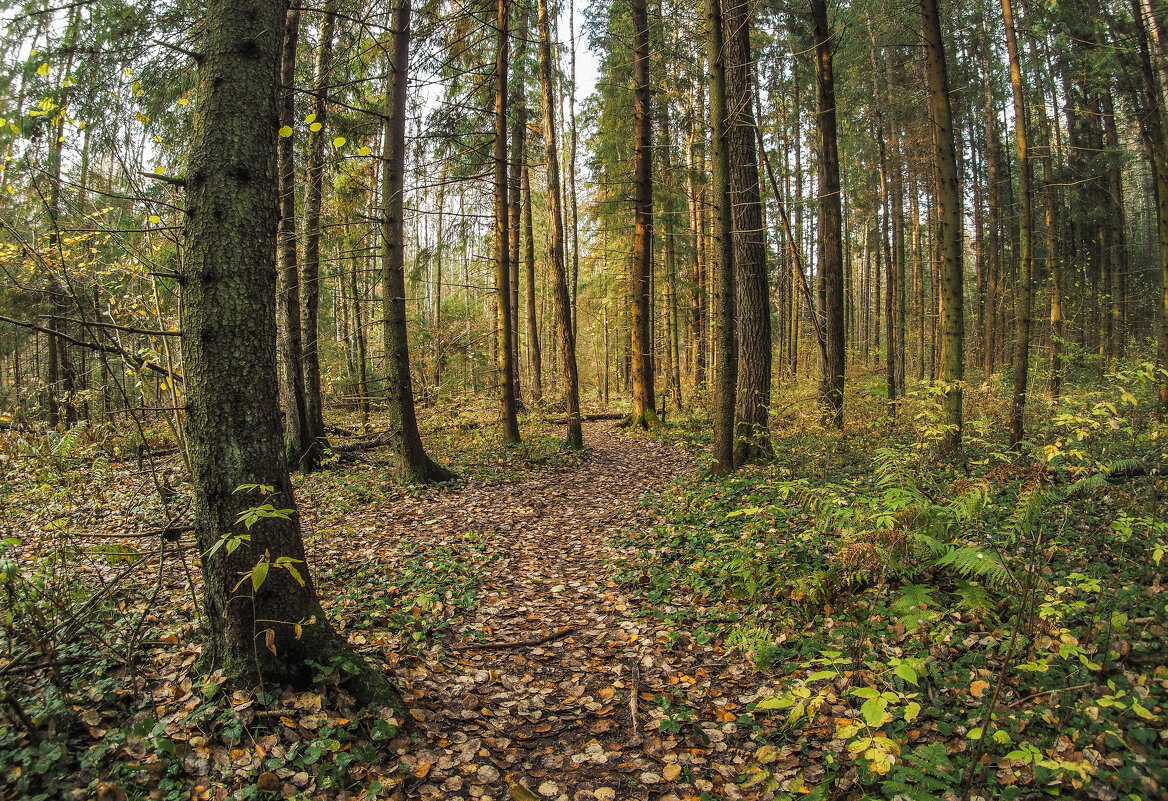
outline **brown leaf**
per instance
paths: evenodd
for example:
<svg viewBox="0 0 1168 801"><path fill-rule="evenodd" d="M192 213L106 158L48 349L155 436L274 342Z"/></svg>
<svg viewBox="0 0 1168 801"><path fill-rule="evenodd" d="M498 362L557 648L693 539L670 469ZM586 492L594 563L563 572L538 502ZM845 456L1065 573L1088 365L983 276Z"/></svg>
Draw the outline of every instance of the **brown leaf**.
<svg viewBox="0 0 1168 801"><path fill-rule="evenodd" d="M259 775L257 782L257 787L261 792L272 793L276 792L281 789L282 784L279 778L274 772L267 771Z"/></svg>

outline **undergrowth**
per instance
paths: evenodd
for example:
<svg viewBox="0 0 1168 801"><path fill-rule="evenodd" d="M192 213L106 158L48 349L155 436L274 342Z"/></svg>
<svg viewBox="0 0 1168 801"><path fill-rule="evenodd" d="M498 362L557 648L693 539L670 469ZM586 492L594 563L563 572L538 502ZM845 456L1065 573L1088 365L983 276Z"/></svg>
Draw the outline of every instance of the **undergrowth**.
<svg viewBox="0 0 1168 801"><path fill-rule="evenodd" d="M754 665L760 684L752 718L767 731L766 743L740 777L743 791L770 797L848 798L1029 797L1040 791L1049 795L1142 799L1168 792L1168 658L1162 558L1168 545L1168 521L1164 521L1164 425L1156 420L1153 371L1145 364L1064 399L1031 421L1030 441L1014 452L999 439L1006 407L999 387L967 392L967 446L959 458L936 456L940 389L923 387L903 402L894 421L874 393L843 436L810 425L790 427L775 436L775 461L746 467L729 477L679 484L650 502L656 527L623 535L630 556L617 568L617 578L648 601L643 607ZM772 771L777 745L791 745L822 755L825 776L813 785Z"/></svg>

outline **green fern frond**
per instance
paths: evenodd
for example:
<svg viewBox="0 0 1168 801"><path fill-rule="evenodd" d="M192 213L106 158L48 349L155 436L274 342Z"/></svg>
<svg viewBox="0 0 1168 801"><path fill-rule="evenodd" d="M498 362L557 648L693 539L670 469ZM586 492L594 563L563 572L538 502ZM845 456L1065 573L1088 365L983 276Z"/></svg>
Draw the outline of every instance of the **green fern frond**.
<svg viewBox="0 0 1168 801"><path fill-rule="evenodd" d="M967 546L951 549L937 560L936 566L951 567L961 576L967 579L975 578L996 589L1002 589L1012 586L1016 583L1011 573L1002 563L997 555L987 550Z"/></svg>

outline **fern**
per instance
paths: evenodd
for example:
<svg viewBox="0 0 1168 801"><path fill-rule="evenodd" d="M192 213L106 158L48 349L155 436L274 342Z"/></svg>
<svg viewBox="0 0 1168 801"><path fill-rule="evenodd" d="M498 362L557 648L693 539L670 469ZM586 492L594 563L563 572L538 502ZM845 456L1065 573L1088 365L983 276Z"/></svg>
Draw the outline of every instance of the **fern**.
<svg viewBox="0 0 1168 801"><path fill-rule="evenodd" d="M980 617L994 617L992 598L990 594L985 588L967 581L958 581L954 591L958 599L958 605L967 611Z"/></svg>
<svg viewBox="0 0 1168 801"><path fill-rule="evenodd" d="M82 434L86 426L84 421L74 426L62 434L59 440L55 443L51 449L51 453L54 457L62 462L70 458L76 450L80 443Z"/></svg>
<svg viewBox="0 0 1168 801"><path fill-rule="evenodd" d="M947 755L944 743L932 743L909 751L901 761L894 765L888 780L882 782L881 787L888 798L907 798L913 801L934 801L946 791L956 786L959 780L955 767Z"/></svg>
<svg viewBox="0 0 1168 801"><path fill-rule="evenodd" d="M937 560L936 566L951 567L961 576L967 579L974 578L982 581L992 588L1003 589L1017 584L1012 575L997 555L984 549L968 546L952 548Z"/></svg>

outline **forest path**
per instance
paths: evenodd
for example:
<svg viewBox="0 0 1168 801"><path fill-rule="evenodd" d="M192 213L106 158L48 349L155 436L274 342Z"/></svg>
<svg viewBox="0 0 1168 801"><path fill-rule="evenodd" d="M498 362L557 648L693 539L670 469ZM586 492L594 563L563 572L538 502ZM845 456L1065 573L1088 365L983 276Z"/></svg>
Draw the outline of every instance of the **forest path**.
<svg viewBox="0 0 1168 801"><path fill-rule="evenodd" d="M587 461L559 472L507 484L423 493L378 509L381 525L422 545L419 529L430 532L436 546L474 532L488 551L475 609L447 641L398 666L397 679L416 724L416 743L401 742L401 758L412 770L400 790L406 798L511 799L518 783L540 798L576 801L583 799L697 799L703 791L727 798L741 797L734 782L747 757L733 745L745 737L734 722L752 687L738 657L731 660L649 615L612 580L613 562L623 554L612 538L619 529L653 523L639 499L694 471L693 459L679 449L617 432L610 423L592 423L585 426ZM464 629L479 636L459 636Z"/></svg>

